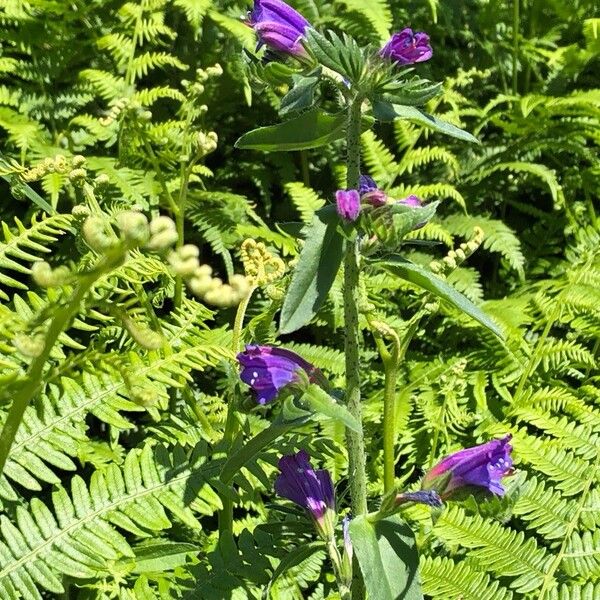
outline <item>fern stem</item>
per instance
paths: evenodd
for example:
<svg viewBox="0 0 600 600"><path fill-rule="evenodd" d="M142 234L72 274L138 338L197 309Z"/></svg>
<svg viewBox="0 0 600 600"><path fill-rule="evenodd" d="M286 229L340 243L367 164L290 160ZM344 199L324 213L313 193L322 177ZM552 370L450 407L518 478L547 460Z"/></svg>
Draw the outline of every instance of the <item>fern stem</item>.
<svg viewBox="0 0 600 600"><path fill-rule="evenodd" d="M512 91L513 95L517 95L518 91L518 74L517 70L518 66L519 39L520 19L520 0L513 0L513 31L512 64Z"/></svg>
<svg viewBox="0 0 600 600"><path fill-rule="evenodd" d="M576 528L588 497L592 484L596 482L596 476L600 462L600 449L596 456L594 465L582 491L577 508L570 521L565 533L559 552L554 558L545 575L542 587L537 600L547 600L549 594L555 583L554 576L563 561L571 536Z"/></svg>
<svg viewBox="0 0 600 600"><path fill-rule="evenodd" d="M234 439L237 428L236 410L237 408L235 394L232 392L228 403L225 427L222 440L223 446L226 452L230 450ZM257 286L253 286L238 306L234 323L232 342L232 348L235 355L239 350L245 315L251 298ZM222 508L219 514L219 532L220 536L228 531L232 532L233 522L233 502L226 494L221 495Z"/></svg>
<svg viewBox="0 0 600 600"><path fill-rule="evenodd" d="M39 391L43 384L43 368L58 338L76 315L85 296L98 278L122 262L124 253L120 250L112 255L106 257L99 267L86 275L82 276L68 303L63 307L57 310L48 328L41 353L32 360L22 384L14 394L9 412L0 434L0 476L2 473L25 411L31 400Z"/></svg>
<svg viewBox="0 0 600 600"><path fill-rule="evenodd" d="M176 228L178 237L176 244L176 248L181 248L184 244L185 208L186 208L187 196L189 185L189 180L191 172L192 164L185 166L182 162L181 169L181 179L180 190L175 217ZM180 308L183 294L183 278L178 274L175 281L174 304L175 308Z"/></svg>
<svg viewBox="0 0 600 600"><path fill-rule="evenodd" d="M362 412L360 386L359 330L358 309L359 269L359 257L358 238L346 242L344 266L344 288L343 292L344 306L345 342L346 403L349 411L361 425L361 432L346 430L349 464L349 482L352 512L355 516L367 514L366 473L365 462L364 435L362 429ZM359 95L348 107L347 134L347 189L358 189L360 162L360 127L362 99ZM355 565L353 578L352 593L353 600L363 600L365 593L359 567Z"/></svg>

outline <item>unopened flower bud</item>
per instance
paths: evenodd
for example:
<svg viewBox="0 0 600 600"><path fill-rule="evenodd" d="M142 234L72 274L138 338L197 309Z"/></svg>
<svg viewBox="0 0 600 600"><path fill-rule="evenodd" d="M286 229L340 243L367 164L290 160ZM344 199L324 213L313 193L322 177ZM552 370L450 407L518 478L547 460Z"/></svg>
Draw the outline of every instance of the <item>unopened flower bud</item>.
<svg viewBox="0 0 600 600"><path fill-rule="evenodd" d="M173 220L166 216L158 216L150 222L150 239L146 246L149 250L161 251L168 248L177 242L178 236L175 224Z"/></svg>
<svg viewBox="0 0 600 600"><path fill-rule="evenodd" d="M71 213L76 219L82 219L90 215L90 209L86 205L82 204L78 204L72 208Z"/></svg>
<svg viewBox="0 0 600 600"><path fill-rule="evenodd" d="M94 184L98 187L102 187L108 185L110 181L109 176L106 174L102 173L97 176L94 180Z"/></svg>
<svg viewBox="0 0 600 600"><path fill-rule="evenodd" d="M65 266L60 266L54 269L45 261L33 263L31 270L31 274L36 284L42 287L56 287L62 285L67 282L71 274L69 268Z"/></svg>
<svg viewBox="0 0 600 600"><path fill-rule="evenodd" d="M149 229L147 217L140 212L132 211L125 211L118 214L116 218L119 228L124 238L128 241L133 242L139 245L146 243L149 237Z"/></svg>
<svg viewBox="0 0 600 600"><path fill-rule="evenodd" d="M150 350L155 350L163 346L164 339L160 334L152 330L144 324L138 323L130 319L125 319L124 324L134 341L141 346Z"/></svg>
<svg viewBox="0 0 600 600"><path fill-rule="evenodd" d="M101 253L107 249L114 245L115 241L113 237L109 236L106 231L106 223L101 217L95 216L90 216L85 221L82 228L83 235L86 242L92 250Z"/></svg>
<svg viewBox="0 0 600 600"><path fill-rule="evenodd" d="M36 358L43 352L44 348L45 340L44 336L40 335L31 336L24 333L17 333L13 339L13 346L23 355L30 358Z"/></svg>
<svg viewBox="0 0 600 600"><path fill-rule="evenodd" d="M187 277L192 276L199 267L199 250L197 246L191 244L187 244L170 253L168 257L168 261L176 274L183 277Z"/></svg>
<svg viewBox="0 0 600 600"><path fill-rule="evenodd" d="M86 161L85 157L81 155L74 155L72 159L72 164L75 169L84 165Z"/></svg>

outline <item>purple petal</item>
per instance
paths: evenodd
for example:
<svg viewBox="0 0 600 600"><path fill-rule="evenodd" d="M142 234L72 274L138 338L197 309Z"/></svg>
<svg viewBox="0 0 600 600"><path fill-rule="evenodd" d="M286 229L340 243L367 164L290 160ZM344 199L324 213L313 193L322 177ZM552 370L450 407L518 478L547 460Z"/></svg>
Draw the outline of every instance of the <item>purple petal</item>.
<svg viewBox="0 0 600 600"><path fill-rule="evenodd" d="M367 175L361 174L359 178L359 193L361 196L369 192L376 191L378 187L375 181L371 177Z"/></svg>
<svg viewBox="0 0 600 600"><path fill-rule="evenodd" d="M338 190L336 193L336 203L338 215L347 221L355 221L360 213L360 196L358 191L354 189L349 190Z"/></svg>
<svg viewBox="0 0 600 600"><path fill-rule="evenodd" d="M402 65L406 65L425 61L430 59L432 55L432 49L429 43L430 39L426 33L422 32L414 33L411 28L405 28L404 30L394 33L390 39L379 52L380 56Z"/></svg>

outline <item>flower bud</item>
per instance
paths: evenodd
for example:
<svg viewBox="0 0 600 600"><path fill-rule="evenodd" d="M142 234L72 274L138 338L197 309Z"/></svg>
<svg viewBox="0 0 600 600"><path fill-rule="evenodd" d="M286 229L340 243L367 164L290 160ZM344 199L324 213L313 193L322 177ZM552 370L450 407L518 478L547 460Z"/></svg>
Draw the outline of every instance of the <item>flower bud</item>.
<svg viewBox="0 0 600 600"><path fill-rule="evenodd" d="M358 191L354 189L348 190L338 190L336 193L336 206L338 215L346 221L354 221L357 219L360 212L360 196Z"/></svg>
<svg viewBox="0 0 600 600"><path fill-rule="evenodd" d="M85 221L82 228L83 235L86 242L91 249L99 253L103 252L115 244L115 239L107 234L105 221L101 217L95 216L90 216Z"/></svg>
<svg viewBox="0 0 600 600"><path fill-rule="evenodd" d="M146 246L149 250L161 251L168 248L177 242L178 236L175 224L173 220L166 216L159 216L152 220L149 225L150 231L150 239Z"/></svg>
<svg viewBox="0 0 600 600"><path fill-rule="evenodd" d="M142 245L147 242L149 235L149 229L147 217L140 212L132 211L123 211L117 215L116 220L124 239L137 245Z"/></svg>
<svg viewBox="0 0 600 600"><path fill-rule="evenodd" d="M191 244L187 244L170 253L168 257L168 261L176 274L183 277L188 277L193 275L199 266L199 250L197 246Z"/></svg>
<svg viewBox="0 0 600 600"><path fill-rule="evenodd" d="M69 268L65 266L60 266L54 269L45 261L41 261L33 264L31 268L31 274L36 284L42 287L56 287L65 284L68 280L71 274Z"/></svg>
<svg viewBox="0 0 600 600"><path fill-rule="evenodd" d="M35 358L41 355L44 349L45 339L43 335L36 335L32 336L24 333L17 333L12 340L13 346L23 355L30 358Z"/></svg>

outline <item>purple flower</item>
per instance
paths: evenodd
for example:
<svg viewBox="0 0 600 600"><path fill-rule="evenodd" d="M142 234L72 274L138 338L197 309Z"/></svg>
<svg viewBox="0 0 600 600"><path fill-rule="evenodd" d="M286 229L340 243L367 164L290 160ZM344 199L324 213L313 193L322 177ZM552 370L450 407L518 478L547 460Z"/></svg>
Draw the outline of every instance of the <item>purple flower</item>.
<svg viewBox="0 0 600 600"><path fill-rule="evenodd" d="M397 201L398 204L400 204L412 207L419 208L422 206L422 200L418 197L412 194L407 197L403 199Z"/></svg>
<svg viewBox="0 0 600 600"><path fill-rule="evenodd" d="M375 181L370 176L361 174L359 180L359 194L362 200L376 207L383 206L387 201L387 195L383 190L379 189Z"/></svg>
<svg viewBox="0 0 600 600"><path fill-rule="evenodd" d="M281 0L255 0L253 9L250 13L248 23L257 33L259 39L258 48L265 45L277 51L297 56L307 54L301 42L310 23L298 12Z"/></svg>
<svg viewBox="0 0 600 600"><path fill-rule="evenodd" d="M432 49L429 43L430 38L426 33L422 32L414 33L411 28L406 28L400 32L396 32L379 52L379 56L390 60L401 65L406 65L425 61L430 59L432 55Z"/></svg>
<svg viewBox="0 0 600 600"><path fill-rule="evenodd" d="M329 540L333 537L335 522L335 497L333 484L330 474L327 470L314 470L310 462L310 458L306 451L301 450L297 454L285 456L280 459L278 465L281 472L275 482L275 490L278 495L288 499L305 509L313 519L319 532L324 538Z"/></svg>
<svg viewBox="0 0 600 600"><path fill-rule="evenodd" d="M456 491L467 486L475 486L482 487L495 494L502 496L505 492L501 484L501 479L512 472L511 444L510 446L511 434L499 439L495 439L477 446L459 451L446 457L428 472L423 479L422 485L423 489L436 489L442 498L447 498Z"/></svg>
<svg viewBox="0 0 600 600"><path fill-rule="evenodd" d="M336 193L336 202L338 215L347 221L355 221L360 213L360 196L358 191L354 189L348 190L338 190Z"/></svg>
<svg viewBox="0 0 600 600"><path fill-rule="evenodd" d="M264 404L274 399L283 388L293 383L298 383L305 379L310 379L318 374L318 369L290 350L267 346L247 345L244 352L238 354L237 359L242 368L240 376L243 382L251 387L259 404Z"/></svg>

